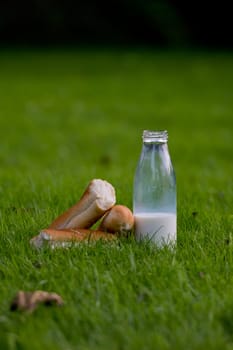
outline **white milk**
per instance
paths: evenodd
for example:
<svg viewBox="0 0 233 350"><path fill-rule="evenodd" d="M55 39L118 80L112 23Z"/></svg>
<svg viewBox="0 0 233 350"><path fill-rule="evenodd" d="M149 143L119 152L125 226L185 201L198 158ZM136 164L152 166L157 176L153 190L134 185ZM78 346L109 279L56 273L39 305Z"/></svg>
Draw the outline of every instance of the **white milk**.
<svg viewBox="0 0 233 350"><path fill-rule="evenodd" d="M134 215L135 219L135 231L136 239L141 239L147 237L160 246L167 243L176 243L176 214L172 213L141 213Z"/></svg>

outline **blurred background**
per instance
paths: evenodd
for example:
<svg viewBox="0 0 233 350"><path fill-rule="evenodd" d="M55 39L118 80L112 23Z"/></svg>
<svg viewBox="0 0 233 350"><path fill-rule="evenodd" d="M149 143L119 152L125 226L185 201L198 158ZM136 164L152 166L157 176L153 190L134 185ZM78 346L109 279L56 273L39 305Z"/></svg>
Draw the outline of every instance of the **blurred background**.
<svg viewBox="0 0 233 350"><path fill-rule="evenodd" d="M75 201L91 178L98 177L107 179L117 187L120 202L131 205L133 178L141 147L141 136L143 129L167 129L169 133L169 145L178 180L180 200L190 202L191 195L195 212L195 198L203 194L205 203L207 196L209 205L215 205L224 188L228 194L233 187L228 174L232 174L233 88L232 26L230 3L226 0L220 2L168 0L87 0L83 1L59 0L0 0L0 7L0 206L26 206L33 207L46 205L61 212ZM50 221L42 218L41 228Z"/></svg>
<svg viewBox="0 0 233 350"><path fill-rule="evenodd" d="M230 9L230 1L224 0L220 2L198 0L194 1L170 0L114 0L110 1L102 0L57 1L53 0L0 0L0 41L2 45L58 45L84 45L89 44L116 45L130 45L175 46L189 46L227 48L232 47L232 13Z"/></svg>

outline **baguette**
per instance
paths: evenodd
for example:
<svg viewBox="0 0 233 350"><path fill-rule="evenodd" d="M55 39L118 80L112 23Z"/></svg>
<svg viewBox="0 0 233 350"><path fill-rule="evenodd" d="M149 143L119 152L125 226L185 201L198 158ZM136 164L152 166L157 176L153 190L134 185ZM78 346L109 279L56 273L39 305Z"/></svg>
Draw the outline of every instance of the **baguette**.
<svg viewBox="0 0 233 350"><path fill-rule="evenodd" d="M31 245L37 248L43 247L46 243L52 247L61 246L66 246L73 242L75 243L85 241L96 241L101 239L104 240L113 240L117 238L117 235L116 235L98 230L82 229L65 229L61 230L51 229L45 229L40 232L40 234L34 237L30 241Z"/></svg>
<svg viewBox="0 0 233 350"><path fill-rule="evenodd" d="M114 205L116 201L115 190L113 186L105 180L97 179L93 179L89 184L87 188L78 202L73 206L52 222L49 228L52 229L71 229L76 227L81 228L89 228L97 221Z"/></svg>
<svg viewBox="0 0 233 350"><path fill-rule="evenodd" d="M98 228L99 230L106 231L113 233L124 233L132 230L134 226L134 217L130 209L127 207L123 205L115 205L105 214Z"/></svg>

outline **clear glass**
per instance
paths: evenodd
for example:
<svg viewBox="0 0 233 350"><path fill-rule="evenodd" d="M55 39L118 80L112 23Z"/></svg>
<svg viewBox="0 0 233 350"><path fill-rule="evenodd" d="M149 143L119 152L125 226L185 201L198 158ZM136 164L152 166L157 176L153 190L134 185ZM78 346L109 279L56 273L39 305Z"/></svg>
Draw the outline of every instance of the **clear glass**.
<svg viewBox="0 0 233 350"><path fill-rule="evenodd" d="M168 139L168 135L167 131L151 131L145 130L143 133L143 144L141 154L137 167L134 180L133 208L135 219L135 230L136 238L139 239L146 237L146 236L159 245L176 242L176 183L175 174L170 157L167 143Z"/></svg>

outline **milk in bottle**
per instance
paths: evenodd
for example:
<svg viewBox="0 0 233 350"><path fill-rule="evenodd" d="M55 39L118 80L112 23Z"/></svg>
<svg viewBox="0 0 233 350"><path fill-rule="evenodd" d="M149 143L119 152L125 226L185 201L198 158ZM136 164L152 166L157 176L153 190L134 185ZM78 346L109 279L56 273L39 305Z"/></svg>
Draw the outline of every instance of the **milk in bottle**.
<svg viewBox="0 0 233 350"><path fill-rule="evenodd" d="M135 231L136 239L148 238L159 246L166 244L173 245L176 241L176 229L177 225L176 214L176 182L174 170L171 161L167 143L168 139L168 135L167 131L151 131L145 130L143 133L143 143L140 158L137 167L134 180L133 209L135 220Z"/></svg>

